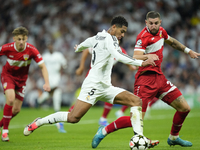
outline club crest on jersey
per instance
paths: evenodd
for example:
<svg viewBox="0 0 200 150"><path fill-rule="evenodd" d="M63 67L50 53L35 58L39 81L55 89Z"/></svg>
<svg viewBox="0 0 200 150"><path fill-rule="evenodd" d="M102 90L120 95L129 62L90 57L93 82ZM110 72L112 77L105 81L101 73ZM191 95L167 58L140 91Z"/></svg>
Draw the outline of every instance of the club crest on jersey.
<svg viewBox="0 0 200 150"><path fill-rule="evenodd" d="M160 37L162 37L162 31L160 31Z"/></svg>
<svg viewBox="0 0 200 150"><path fill-rule="evenodd" d="M138 40L136 45L140 46L142 43L141 39Z"/></svg>
<svg viewBox="0 0 200 150"><path fill-rule="evenodd" d="M3 84L3 88L6 89L7 85L7 82Z"/></svg>
<svg viewBox="0 0 200 150"><path fill-rule="evenodd" d="M89 94L86 98L87 102L88 101L90 100L90 96Z"/></svg>
<svg viewBox="0 0 200 150"><path fill-rule="evenodd" d="M29 56L30 55L27 54L23 55L24 60L28 60Z"/></svg>

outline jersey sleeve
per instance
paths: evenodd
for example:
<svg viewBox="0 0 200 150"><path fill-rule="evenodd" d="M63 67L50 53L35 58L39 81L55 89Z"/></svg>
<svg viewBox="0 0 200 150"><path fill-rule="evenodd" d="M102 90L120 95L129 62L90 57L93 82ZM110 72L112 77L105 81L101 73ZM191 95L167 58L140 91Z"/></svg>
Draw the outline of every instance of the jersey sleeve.
<svg viewBox="0 0 200 150"><path fill-rule="evenodd" d="M135 46L134 51L138 51L145 52L146 46L147 48L146 42L143 37L142 39L139 35L136 39L136 43Z"/></svg>
<svg viewBox="0 0 200 150"><path fill-rule="evenodd" d="M64 69L67 68L67 60L61 52L60 55L60 59L62 66Z"/></svg>
<svg viewBox="0 0 200 150"><path fill-rule="evenodd" d="M33 50L32 48L33 54L33 58L35 62L39 65L43 63L44 61L41 55L37 49L35 47Z"/></svg>
<svg viewBox="0 0 200 150"><path fill-rule="evenodd" d="M0 56L1 56L5 55L4 50L5 52L5 47L4 49L5 46L4 45L0 47Z"/></svg>
<svg viewBox="0 0 200 150"><path fill-rule="evenodd" d="M164 28L162 28L163 30L162 29L164 39L167 40L170 38L170 37L167 32Z"/></svg>
<svg viewBox="0 0 200 150"><path fill-rule="evenodd" d="M105 41L106 43L107 48L108 46L108 51L109 51L111 55L113 55L116 60L121 62L127 64L138 66L141 66L143 61L142 60L138 60L131 57L123 53L118 43L118 41L116 37L114 36L107 36L105 40L107 41Z"/></svg>
<svg viewBox="0 0 200 150"><path fill-rule="evenodd" d="M89 37L91 38L88 38L84 41L78 45L75 51L76 52L80 52L88 48L93 47L93 44L92 40L93 42L93 37Z"/></svg>

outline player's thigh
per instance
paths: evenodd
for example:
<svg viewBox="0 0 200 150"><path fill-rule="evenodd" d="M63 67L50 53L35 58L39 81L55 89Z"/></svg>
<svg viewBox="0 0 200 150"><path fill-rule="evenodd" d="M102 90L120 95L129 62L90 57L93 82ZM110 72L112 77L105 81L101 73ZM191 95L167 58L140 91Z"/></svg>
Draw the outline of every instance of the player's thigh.
<svg viewBox="0 0 200 150"><path fill-rule="evenodd" d="M78 99L77 99L75 103L74 107L70 113L69 113L68 117L68 121L71 122L76 122L80 120L86 113L90 108L91 106L92 108L92 104L82 101Z"/></svg>
<svg viewBox="0 0 200 150"><path fill-rule="evenodd" d="M183 112L190 111L190 107L187 102L183 96L182 94L181 96L180 96L177 98L172 102L171 103L170 105L178 111Z"/></svg>
<svg viewBox="0 0 200 150"><path fill-rule="evenodd" d="M15 97L15 93L14 89L7 89L6 91L5 89L6 103L7 104L12 106L14 103Z"/></svg>
<svg viewBox="0 0 200 150"><path fill-rule="evenodd" d="M130 107L135 106L142 106L142 101L139 97L128 91L124 91L116 95L116 97L114 99L114 104L118 104L125 105Z"/></svg>

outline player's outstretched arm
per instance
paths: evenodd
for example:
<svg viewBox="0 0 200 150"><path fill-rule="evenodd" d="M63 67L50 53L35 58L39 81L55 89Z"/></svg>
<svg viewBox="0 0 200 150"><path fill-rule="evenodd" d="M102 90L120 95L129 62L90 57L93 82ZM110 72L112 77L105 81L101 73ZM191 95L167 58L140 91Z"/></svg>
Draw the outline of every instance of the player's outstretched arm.
<svg viewBox="0 0 200 150"><path fill-rule="evenodd" d="M165 43L169 44L169 45L175 49L176 49L190 55L190 57L194 59L198 58L199 55L200 57L200 53L198 53L194 51L192 51L192 50L188 48L184 45L174 38L171 37L167 40L165 40Z"/></svg>
<svg viewBox="0 0 200 150"><path fill-rule="evenodd" d="M45 83L43 86L43 89L48 92L52 90L51 89L49 83L49 78L47 69L45 64L43 61L43 63L39 65L40 69L41 69L42 73Z"/></svg>
<svg viewBox="0 0 200 150"><path fill-rule="evenodd" d="M89 50L87 49L83 51L82 54L80 62L79 67L80 68L76 69L76 75L82 75L82 74L84 70L84 68L85 62L89 53Z"/></svg>

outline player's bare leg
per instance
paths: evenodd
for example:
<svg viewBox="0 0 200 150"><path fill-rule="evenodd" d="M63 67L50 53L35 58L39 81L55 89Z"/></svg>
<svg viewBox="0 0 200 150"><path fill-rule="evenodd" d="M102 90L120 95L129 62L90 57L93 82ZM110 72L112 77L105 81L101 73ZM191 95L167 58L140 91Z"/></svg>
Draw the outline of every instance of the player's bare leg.
<svg viewBox="0 0 200 150"><path fill-rule="evenodd" d="M53 124L59 122L76 123L78 123L80 120L90 108L92 105L88 103L78 100L77 100L72 111L70 112L57 112L53 114L47 116L43 118L38 118L31 123L25 127L24 131L24 135L27 136L31 134L34 130L43 125L48 124Z"/></svg>
<svg viewBox="0 0 200 150"><path fill-rule="evenodd" d="M192 143L188 141L182 140L179 136L179 132L181 129L183 123L186 117L190 111L190 107L184 97L182 95L180 96L171 103L170 105L177 110L174 116L173 121L173 122L170 134L168 139L167 142L170 146L173 145L173 146L175 145L179 145L185 147L191 147L192 145Z"/></svg>

